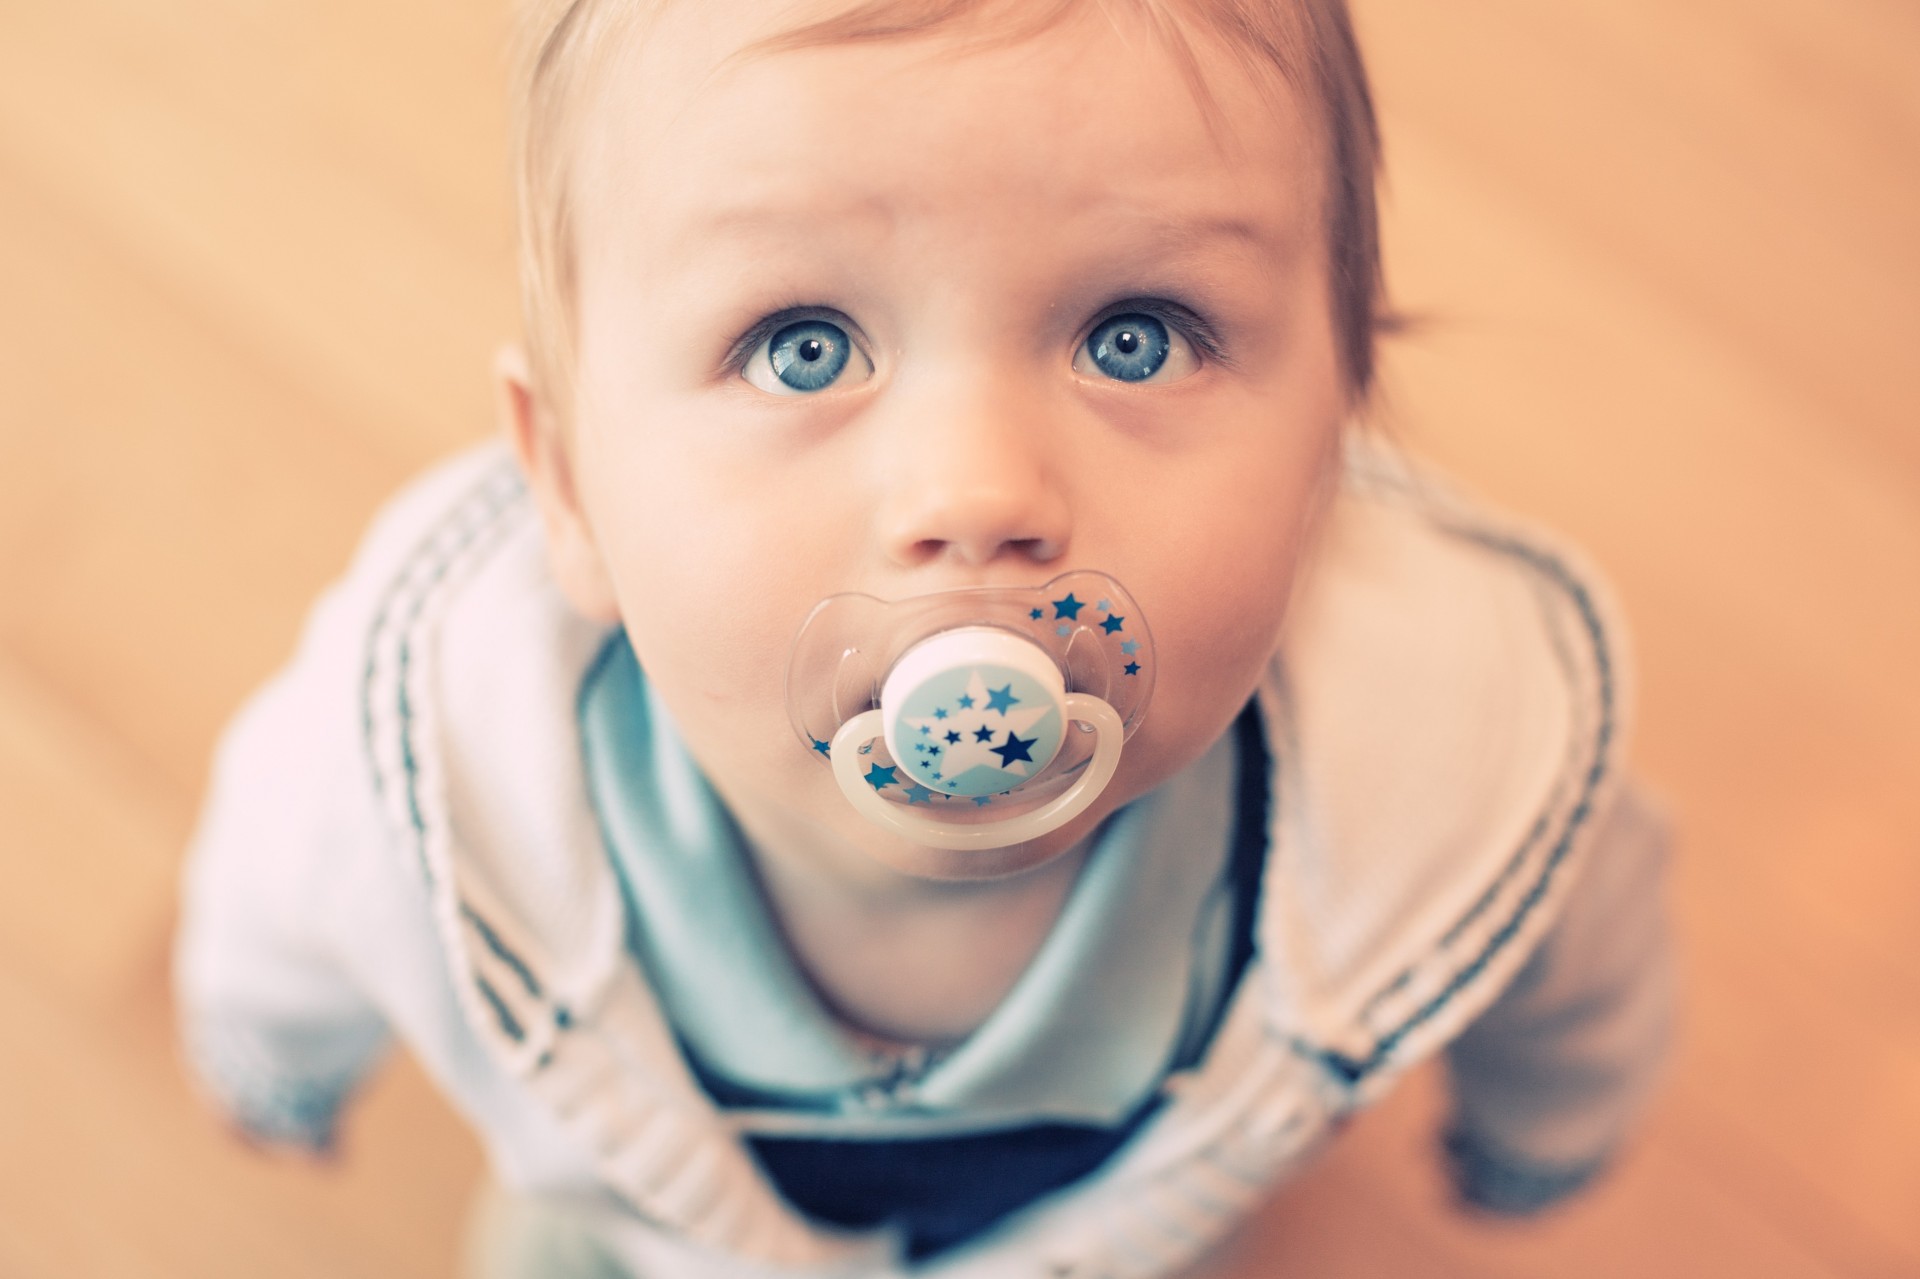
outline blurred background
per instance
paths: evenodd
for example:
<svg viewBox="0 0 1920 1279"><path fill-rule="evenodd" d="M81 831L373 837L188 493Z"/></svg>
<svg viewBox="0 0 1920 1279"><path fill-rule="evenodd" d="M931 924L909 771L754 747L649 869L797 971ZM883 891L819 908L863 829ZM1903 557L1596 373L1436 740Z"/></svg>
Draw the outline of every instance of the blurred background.
<svg viewBox="0 0 1920 1279"><path fill-rule="evenodd" d="M1673 897L1687 959L1686 1042L1647 1131L1609 1181L1568 1210L1516 1229L1452 1213L1430 1151L1440 1089L1430 1071L1356 1124L1222 1262L1221 1275L1920 1276L1920 8L1889 0L1354 0L1386 127L1388 275L1397 301L1427 323L1388 349L1382 413L1395 432L1489 498L1569 532L1611 573L1637 626L1642 672L1638 765L1675 812L1682 838ZM384 495L433 458L491 431L488 356L515 327L504 137L506 4L423 0L0 0L0 935L0 1276L447 1276L480 1153L412 1063L396 1058L367 1092L331 1168L251 1154L196 1105L174 1063L165 968L175 879L216 732L243 696L287 656L301 617Z"/></svg>

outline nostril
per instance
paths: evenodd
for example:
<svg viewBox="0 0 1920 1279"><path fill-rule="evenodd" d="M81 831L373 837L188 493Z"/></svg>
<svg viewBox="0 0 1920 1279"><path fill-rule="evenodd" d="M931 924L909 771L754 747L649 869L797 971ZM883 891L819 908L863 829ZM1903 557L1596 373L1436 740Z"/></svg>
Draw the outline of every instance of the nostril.
<svg viewBox="0 0 1920 1279"><path fill-rule="evenodd" d="M910 566L917 566L937 560L944 554L949 544L945 540L935 539L923 539L912 544L908 549L906 561Z"/></svg>
<svg viewBox="0 0 1920 1279"><path fill-rule="evenodd" d="M1050 562L1059 556L1062 547L1053 538L1033 537L971 540L963 538L947 539L931 538L921 539L911 544L908 561L914 565L927 564L943 558L950 558L965 564L979 566L1005 559L1016 559L1038 564Z"/></svg>
<svg viewBox="0 0 1920 1279"><path fill-rule="evenodd" d="M1008 545L1016 555L1038 562L1047 562L1057 557L1060 549L1052 540L1038 537L1013 539Z"/></svg>
<svg viewBox="0 0 1920 1279"><path fill-rule="evenodd" d="M965 468L948 467L917 483L896 483L881 515L881 534L896 563L921 565L939 560L975 567L1010 559L1036 564L1051 562L1064 552L1071 525L1065 495L1035 470L1024 483L1012 483L1002 469L1001 478L990 484Z"/></svg>

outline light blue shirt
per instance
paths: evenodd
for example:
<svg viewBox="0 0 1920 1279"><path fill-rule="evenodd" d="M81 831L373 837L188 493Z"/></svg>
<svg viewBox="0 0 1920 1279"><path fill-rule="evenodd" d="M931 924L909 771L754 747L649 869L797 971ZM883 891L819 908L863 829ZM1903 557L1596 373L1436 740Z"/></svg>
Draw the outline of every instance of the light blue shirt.
<svg viewBox="0 0 1920 1279"><path fill-rule="evenodd" d="M620 635L583 688L580 715L588 784L608 848L626 887L632 914L631 945L682 1041L706 1070L743 1089L780 1098L783 1105L841 1115L850 1131L978 1131L1041 1121L1117 1125L1153 1094L1171 1066L1195 1053L1223 997L1232 910L1228 870L1235 768L1230 734L1184 771L1104 822L1054 927L1010 992L971 1036L945 1053L877 1054L837 1021L797 967L770 914L741 833L691 757Z"/></svg>

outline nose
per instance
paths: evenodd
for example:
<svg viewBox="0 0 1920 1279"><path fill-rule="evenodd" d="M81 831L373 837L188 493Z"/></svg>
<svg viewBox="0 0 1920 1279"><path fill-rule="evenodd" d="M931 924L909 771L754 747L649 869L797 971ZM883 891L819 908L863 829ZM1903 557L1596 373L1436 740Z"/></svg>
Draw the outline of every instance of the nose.
<svg viewBox="0 0 1920 1279"><path fill-rule="evenodd" d="M1065 556L1072 534L1072 511L1066 478L1058 467L1065 445L1047 409L1034 398L975 383L968 387L930 388L912 404L898 405L887 424L878 533L890 561L908 568L944 562L977 568L1005 561L1044 564Z"/></svg>

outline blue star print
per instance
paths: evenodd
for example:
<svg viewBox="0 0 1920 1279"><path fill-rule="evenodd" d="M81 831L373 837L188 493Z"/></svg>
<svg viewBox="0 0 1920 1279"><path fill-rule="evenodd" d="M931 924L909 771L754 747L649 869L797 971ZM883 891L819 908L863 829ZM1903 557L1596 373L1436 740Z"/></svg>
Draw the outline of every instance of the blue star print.
<svg viewBox="0 0 1920 1279"><path fill-rule="evenodd" d="M1012 672L1000 673L1002 682L991 686L986 677L997 672L976 669L965 672L966 692L950 684L945 687L944 706L927 699L923 713L901 716L895 731L904 734L926 727L930 732L907 739L922 746L896 761L902 766L899 784L904 788L917 780L935 787L936 793L957 791L967 798L1004 779L1007 772L1022 780L1045 767L1059 747L1059 713L1046 698L1026 692L1019 678L1007 678ZM1010 733L1025 745L1007 750L1008 760L994 750L996 743L1008 741ZM970 709L954 710L962 695L973 704ZM935 769L953 782L933 782Z"/></svg>
<svg viewBox="0 0 1920 1279"><path fill-rule="evenodd" d="M1076 620L1078 611L1085 606L1083 602L1076 600L1071 591L1064 599L1052 602L1055 612L1055 617Z"/></svg>
<svg viewBox="0 0 1920 1279"><path fill-rule="evenodd" d="M911 786L906 790L905 795L909 805L927 803L931 801L932 793L927 787L916 784Z"/></svg>
<svg viewBox="0 0 1920 1279"><path fill-rule="evenodd" d="M962 694L958 699L958 704L961 709L970 709L974 704L974 700L970 694Z"/></svg>
<svg viewBox="0 0 1920 1279"><path fill-rule="evenodd" d="M1122 653L1130 657L1136 654L1139 647L1139 641L1133 639L1129 639L1122 642L1120 646Z"/></svg>
<svg viewBox="0 0 1920 1279"><path fill-rule="evenodd" d="M882 767L875 763L870 768L864 779L875 789L879 790L889 785L896 784L897 769L893 767Z"/></svg>
<svg viewBox="0 0 1920 1279"><path fill-rule="evenodd" d="M1138 674L1141 669L1139 662L1128 662L1124 668L1124 673L1130 676Z"/></svg>
<svg viewBox="0 0 1920 1279"><path fill-rule="evenodd" d="M1043 610L1036 608L1031 610L1029 615L1032 620L1041 620L1043 617Z"/></svg>
<svg viewBox="0 0 1920 1279"><path fill-rule="evenodd" d="M1003 767L1009 767L1018 760L1032 762L1030 748L1039 741L1037 737L1033 739L1021 739L1015 733L1009 732L1005 743L1000 746L992 748L993 753L1001 756Z"/></svg>
<svg viewBox="0 0 1920 1279"><path fill-rule="evenodd" d="M1125 618L1120 616L1109 616L1100 624L1107 634L1112 634L1121 630Z"/></svg>
<svg viewBox="0 0 1920 1279"><path fill-rule="evenodd" d="M949 712L944 708L936 708L934 712L934 718L939 719L944 719L948 718Z"/></svg>
<svg viewBox="0 0 1920 1279"><path fill-rule="evenodd" d="M826 756L830 756L830 743L816 739L812 739L812 748L813 750Z"/></svg>

